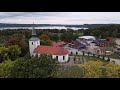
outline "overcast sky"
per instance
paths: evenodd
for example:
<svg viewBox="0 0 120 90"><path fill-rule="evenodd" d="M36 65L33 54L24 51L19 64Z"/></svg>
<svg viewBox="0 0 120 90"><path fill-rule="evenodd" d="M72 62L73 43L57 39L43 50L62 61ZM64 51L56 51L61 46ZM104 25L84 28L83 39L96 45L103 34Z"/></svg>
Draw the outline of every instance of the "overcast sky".
<svg viewBox="0 0 120 90"><path fill-rule="evenodd" d="M17 23L24 24L24 23L28 24L32 24L34 22L36 24L112 24L110 23L115 24L120 24L120 12L0 12L0 23Z"/></svg>

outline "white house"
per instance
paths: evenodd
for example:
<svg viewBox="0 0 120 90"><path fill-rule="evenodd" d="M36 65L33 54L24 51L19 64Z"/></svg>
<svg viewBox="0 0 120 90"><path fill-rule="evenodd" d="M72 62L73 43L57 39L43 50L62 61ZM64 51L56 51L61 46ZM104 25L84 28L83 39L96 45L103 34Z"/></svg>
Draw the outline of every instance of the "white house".
<svg viewBox="0 0 120 90"><path fill-rule="evenodd" d="M40 40L41 39L37 38L37 35L34 29L34 28L33 26L32 35L32 36L29 40L29 48L30 54L31 56L35 56L37 54L39 57L41 53L42 54L52 55L52 58L54 58L58 59L59 62L67 62L68 60L68 54L69 54L68 50L61 47L50 46L46 46L40 45Z"/></svg>

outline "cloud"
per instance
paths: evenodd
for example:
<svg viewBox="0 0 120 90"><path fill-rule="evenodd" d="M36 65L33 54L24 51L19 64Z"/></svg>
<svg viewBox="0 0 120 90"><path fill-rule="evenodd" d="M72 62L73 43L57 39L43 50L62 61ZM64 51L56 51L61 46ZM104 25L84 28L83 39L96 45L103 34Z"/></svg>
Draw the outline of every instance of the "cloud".
<svg viewBox="0 0 120 90"><path fill-rule="evenodd" d="M98 24L98 23L102 24L107 23L119 23L120 25L120 12L0 12L0 23L31 23L29 24L33 23L34 20L35 23L46 24L90 24L94 23Z"/></svg>

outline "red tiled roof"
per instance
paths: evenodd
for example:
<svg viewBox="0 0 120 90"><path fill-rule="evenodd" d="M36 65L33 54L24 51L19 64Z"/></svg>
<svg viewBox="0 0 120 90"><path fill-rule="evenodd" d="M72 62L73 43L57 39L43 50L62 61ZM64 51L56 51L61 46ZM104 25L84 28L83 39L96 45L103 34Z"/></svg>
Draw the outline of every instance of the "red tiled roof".
<svg viewBox="0 0 120 90"><path fill-rule="evenodd" d="M56 47L62 46L66 43L62 41L60 42L56 42L58 43L54 42L51 44Z"/></svg>
<svg viewBox="0 0 120 90"><path fill-rule="evenodd" d="M64 55L68 54L68 51L65 49L60 47L46 46L41 46L41 45L37 47L34 51L34 53L40 54L44 54L57 55Z"/></svg>

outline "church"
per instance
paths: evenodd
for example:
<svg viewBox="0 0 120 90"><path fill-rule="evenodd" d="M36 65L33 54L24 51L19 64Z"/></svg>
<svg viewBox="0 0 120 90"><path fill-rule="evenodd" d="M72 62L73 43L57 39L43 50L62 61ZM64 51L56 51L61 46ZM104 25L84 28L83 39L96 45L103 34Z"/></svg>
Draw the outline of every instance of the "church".
<svg viewBox="0 0 120 90"><path fill-rule="evenodd" d="M51 55L53 59L56 58L59 62L63 63L61 62L67 62L68 60L68 54L69 54L68 50L61 47L56 46L58 47L54 46L46 46L40 45L40 40L37 36L36 32L34 28L34 25L32 31L32 36L29 40L29 49L30 55L31 57L36 55L40 56L40 54L42 54Z"/></svg>

